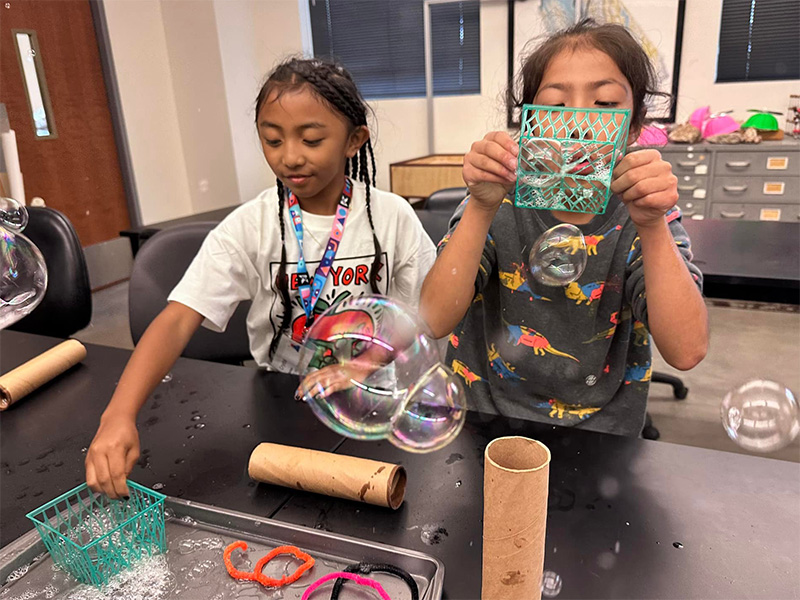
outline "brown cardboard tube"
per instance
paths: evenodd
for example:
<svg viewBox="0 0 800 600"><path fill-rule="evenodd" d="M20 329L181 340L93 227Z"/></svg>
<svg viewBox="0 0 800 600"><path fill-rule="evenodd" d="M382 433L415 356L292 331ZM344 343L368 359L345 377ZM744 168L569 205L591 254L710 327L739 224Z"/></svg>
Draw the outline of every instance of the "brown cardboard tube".
<svg viewBox="0 0 800 600"><path fill-rule="evenodd" d="M490 442L485 451L482 598L493 600L537 600L541 598L541 580L543 571L550 454L549 449L540 442L519 436L497 438Z"/></svg>
<svg viewBox="0 0 800 600"><path fill-rule="evenodd" d="M67 340L43 353L0 377L0 411L7 409L13 404L84 359L87 353L86 349L78 340Z"/></svg>
<svg viewBox="0 0 800 600"><path fill-rule="evenodd" d="M252 452L249 462L249 474L252 479L266 483L397 509L402 504L406 485L406 470L401 466L393 464L301 448L261 442Z"/></svg>

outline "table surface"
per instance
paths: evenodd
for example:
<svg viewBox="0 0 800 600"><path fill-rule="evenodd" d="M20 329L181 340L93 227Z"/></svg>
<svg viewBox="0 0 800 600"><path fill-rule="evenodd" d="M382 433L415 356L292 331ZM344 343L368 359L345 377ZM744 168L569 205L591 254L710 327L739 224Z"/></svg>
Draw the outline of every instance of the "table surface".
<svg viewBox="0 0 800 600"><path fill-rule="evenodd" d="M552 451L545 566L561 575L564 587L558 598L733 598L799 598L800 590L800 464L561 428L471 412L462 434L446 448L430 454L407 454L384 442L344 441L317 422L307 407L291 399L296 378L248 369L181 358L173 369L173 381L160 385L139 416L142 448L149 450L131 476L146 486L164 482L166 494L416 550L437 556L446 564L445 598L478 598L480 587L483 449L490 440L502 435L524 435L542 440ZM23 515L83 480L83 449L92 439L99 417L130 353L126 351L90 345L84 362L0 415L0 485L0 544L4 545L31 528ZM245 471L249 452L261 441L271 441L402 463L409 474L405 503L396 511L249 482ZM57 343L56 339L4 331L0 335L0 372L4 372ZM195 430L194 410L206 427Z"/></svg>

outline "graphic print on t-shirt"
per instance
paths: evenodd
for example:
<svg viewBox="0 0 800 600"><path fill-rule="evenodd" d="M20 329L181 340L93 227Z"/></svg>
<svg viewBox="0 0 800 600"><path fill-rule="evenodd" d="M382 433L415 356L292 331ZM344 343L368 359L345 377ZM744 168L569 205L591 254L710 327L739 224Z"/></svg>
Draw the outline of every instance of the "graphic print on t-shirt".
<svg viewBox="0 0 800 600"><path fill-rule="evenodd" d="M314 316L319 315L332 306L353 295L372 294L369 278L374 255L370 254L354 257L337 257L332 266L327 280L314 309ZM298 291L297 262L287 262L286 267L292 311L292 319L289 334L296 339L302 338L306 317ZM270 282L276 293L273 304L270 308L270 321L274 334L280 330L284 308L275 281L280 266L280 262L270 262ZM377 277L377 285L381 294L388 295L388 288L391 275L388 269L388 254L383 252ZM314 273L320 261L308 261L307 266L309 273Z"/></svg>

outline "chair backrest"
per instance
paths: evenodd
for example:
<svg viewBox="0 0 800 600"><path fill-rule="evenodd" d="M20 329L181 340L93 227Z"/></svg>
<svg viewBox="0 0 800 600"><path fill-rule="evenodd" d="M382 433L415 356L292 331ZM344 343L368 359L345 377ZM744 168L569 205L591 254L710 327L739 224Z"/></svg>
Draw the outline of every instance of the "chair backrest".
<svg viewBox="0 0 800 600"><path fill-rule="evenodd" d="M180 280L208 234L218 223L202 222L172 227L161 231L147 240L136 255L129 283L129 318L132 338L136 344L153 319L166 307L168 295ZM181 355L185 357L232 364L238 364L251 359L246 323L246 318L251 302L241 302L222 334L200 327Z"/></svg>
<svg viewBox="0 0 800 600"><path fill-rule="evenodd" d="M29 221L23 232L39 249L44 257L48 272L48 285L42 301L32 312L8 328L17 331L63 338L68 337L89 325L92 315L91 291L86 261L78 236L69 220L60 211L45 207L28 207Z"/></svg>
<svg viewBox="0 0 800 600"><path fill-rule="evenodd" d="M462 188L446 188L433 193L426 201L422 209L418 210L417 214L424 228L433 241L437 244L448 231L450 218L457 207L467 194L467 187Z"/></svg>

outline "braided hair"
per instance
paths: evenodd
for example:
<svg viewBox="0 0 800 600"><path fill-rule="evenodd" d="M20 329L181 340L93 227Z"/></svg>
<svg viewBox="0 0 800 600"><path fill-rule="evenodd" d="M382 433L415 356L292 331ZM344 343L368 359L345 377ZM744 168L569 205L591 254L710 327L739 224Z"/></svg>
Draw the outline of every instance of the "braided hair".
<svg viewBox="0 0 800 600"><path fill-rule="evenodd" d="M350 74L339 64L325 60L292 58L278 65L268 77L257 97L255 111L257 124L259 110L273 92L277 93L276 99L286 92L297 90L305 86L320 100L345 117L353 129L367 125L367 106ZM376 294L380 293L377 282L381 263L382 248L375 232L371 203L370 187L375 185L376 166L372 144L369 138L354 156L345 163L345 174L365 184L366 196L366 210L373 238L374 256L369 275L370 290ZM278 200L278 216L281 238L281 260L275 283L281 297L284 310L280 329L274 336L270 345L269 358L273 357L282 335L291 325L291 304L286 267L285 225L283 215L286 193L283 183L277 180Z"/></svg>

